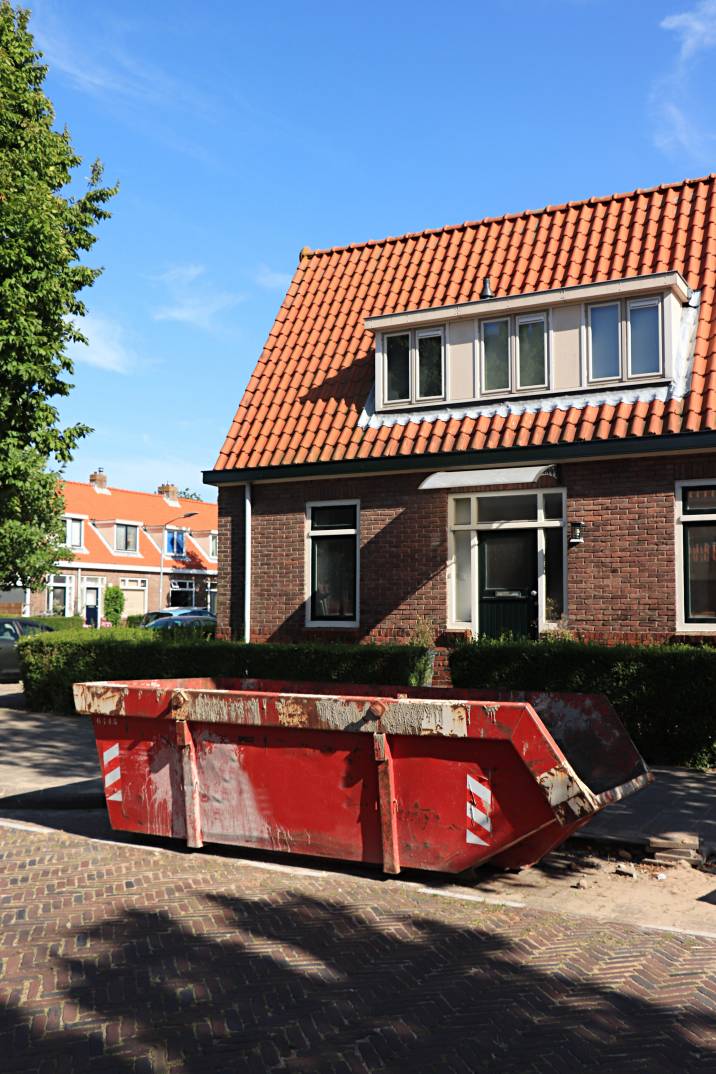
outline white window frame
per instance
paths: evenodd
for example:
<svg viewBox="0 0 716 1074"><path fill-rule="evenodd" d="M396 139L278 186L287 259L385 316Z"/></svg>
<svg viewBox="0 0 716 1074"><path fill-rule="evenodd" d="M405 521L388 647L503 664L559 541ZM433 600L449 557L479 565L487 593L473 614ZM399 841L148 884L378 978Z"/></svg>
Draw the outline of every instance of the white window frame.
<svg viewBox="0 0 716 1074"><path fill-rule="evenodd" d="M501 397L512 393L513 375L513 333L511 319L508 315L503 317L485 318L479 321L477 334L479 355L478 397L483 398ZM486 325L507 322L507 377L508 383L505 388L492 389L488 390L483 387L486 379L485 370L485 353L484 330Z"/></svg>
<svg viewBox="0 0 716 1074"><path fill-rule="evenodd" d="M361 515L359 498L334 500L308 501L305 506L305 541L304 576L305 626L309 628L332 629L348 629L357 628L360 624L360 573ZM353 620L329 620L313 619L311 615L312 593L312 537L329 537L331 536L355 536L356 565L355 580L355 616ZM346 506L356 507L356 523L354 528L345 527L329 530L311 530L312 509L324 507L344 507Z"/></svg>
<svg viewBox="0 0 716 1074"><path fill-rule="evenodd" d="M114 529L114 551L124 555L131 555L129 556L139 555L139 534L140 526L135 523L120 521L116 521ZM118 542L118 531L120 526L124 528L126 537L126 531L129 529L134 529L136 533L136 546L134 550L119 547Z"/></svg>
<svg viewBox="0 0 716 1074"><path fill-rule="evenodd" d="M407 329L383 333L380 343L381 349L381 358L380 367L381 373L380 398L384 409L400 408L418 404L440 402L446 400L447 362L447 338L444 324L417 329ZM441 395L423 396L418 394L419 384L419 362L418 339L428 337L439 337L441 341ZM388 339L407 335L409 344L408 382L408 396L398 399L389 399L387 395L388 383Z"/></svg>
<svg viewBox="0 0 716 1074"><path fill-rule="evenodd" d="M664 359L663 298L659 296L653 296L628 300L626 304L625 324L627 357L626 374L626 379L631 381L649 379L664 376ZM659 364L656 372L633 374L631 368L632 357L631 344L631 310L637 308L657 307Z"/></svg>
<svg viewBox="0 0 716 1074"><path fill-rule="evenodd" d="M64 617L71 617L73 613L74 599L74 576L69 574L63 574L52 574L48 576L46 586L46 599L45 604L46 610L46 614L51 615L56 614L53 609L52 602L52 591L55 589L64 589L65 593L65 604ZM57 582L56 578L63 578L64 582Z"/></svg>
<svg viewBox="0 0 716 1074"><path fill-rule="evenodd" d="M187 529L180 527L167 527L165 530L165 545L164 554L172 557L176 559L181 559L186 557L186 541ZM182 551L178 552L170 550L169 545L169 534L182 534Z"/></svg>
<svg viewBox="0 0 716 1074"><path fill-rule="evenodd" d="M173 591L178 592L192 592L192 599L188 607L196 607L196 580L193 578L170 578L169 583L169 594ZM170 599L168 607L174 607Z"/></svg>
<svg viewBox="0 0 716 1074"><path fill-rule="evenodd" d="M398 405L411 403L413 398L413 385L414 381L413 370L413 333L409 330L403 330L384 334L383 340L383 393L386 405L392 407ZM388 339L403 336L408 336L408 396L399 398L388 398Z"/></svg>
<svg viewBox="0 0 716 1074"><path fill-rule="evenodd" d="M585 315L587 346L587 378L589 384L621 383L622 375L624 365L623 350L623 320L621 304L618 300L587 304L585 311ZM606 308L615 307L617 311L618 372L615 377L594 377L592 368L593 356L591 311L595 308Z"/></svg>
<svg viewBox="0 0 716 1074"><path fill-rule="evenodd" d="M448 567L447 571L448 591L447 630L470 630L476 638L479 634L479 575L478 534L482 531L497 531L525 529L537 530L537 566L538 630L540 634L561 629L567 616L568 582L567 576L568 558L567 489L561 486L552 488L530 489L515 489L497 492L493 491L478 493L463 492L450 495L448 499ZM546 554L545 529L563 529L563 571L562 620L547 620L546 615ZM476 504L479 499L527 495L537 496L537 511L535 519L479 523ZM456 565L454 535L455 531L469 531L471 535L471 598L472 622L458 621L455 616L456 594ZM562 494L562 519L546 519L544 513L544 495ZM469 499L471 503L470 523L454 523L455 501Z"/></svg>
<svg viewBox="0 0 716 1074"><path fill-rule="evenodd" d="M436 328L428 328L416 330L414 348L414 378L415 400L420 402L429 401L439 401L445 399L446 361L445 329L441 326ZM424 396L419 394L420 381L419 352L419 341L424 338L440 338L441 352L441 391L438 395Z"/></svg>
<svg viewBox="0 0 716 1074"><path fill-rule="evenodd" d="M595 386L607 384L625 384L649 382L663 380L666 374L665 335L665 310L663 293L624 300L615 300L586 304L585 312L587 362L587 386ZM618 333L619 355L619 372L616 377L593 377L592 359L591 311L594 307L617 306L619 321ZM652 373L632 373L631 336L631 309L656 306L658 318L659 352L659 366L657 371Z"/></svg>
<svg viewBox="0 0 716 1074"><path fill-rule="evenodd" d="M214 607L214 612L211 614L216 614L216 600L218 597L218 583L216 578L208 577L206 583L206 606L209 611L211 611L211 596L215 596Z"/></svg>
<svg viewBox="0 0 716 1074"><path fill-rule="evenodd" d="M716 487L716 475L712 479L705 477L675 482L674 517L676 612L676 632L693 635L716 634L716 621L691 621L686 619L686 566L684 547L685 526L693 522L711 522L716 524L716 512L708 512L687 514L682 511L683 490L690 487L711 486Z"/></svg>
<svg viewBox="0 0 716 1074"><path fill-rule="evenodd" d="M73 549L80 549L84 548L84 519L76 516L65 516L66 531L65 535L66 539L66 546ZM75 525L79 526L79 541L75 544L71 539L71 527Z"/></svg>
<svg viewBox="0 0 716 1074"><path fill-rule="evenodd" d="M218 560L218 531L212 531L209 535L209 558L213 560Z"/></svg>
<svg viewBox="0 0 716 1074"><path fill-rule="evenodd" d="M548 390L550 381L549 315L548 311L521 314L514 318L514 341L513 345L514 363L514 392L522 394L534 392L542 392ZM542 383L522 386L520 382L520 360L519 327L523 324L541 322L543 326L544 356L544 370L545 378Z"/></svg>

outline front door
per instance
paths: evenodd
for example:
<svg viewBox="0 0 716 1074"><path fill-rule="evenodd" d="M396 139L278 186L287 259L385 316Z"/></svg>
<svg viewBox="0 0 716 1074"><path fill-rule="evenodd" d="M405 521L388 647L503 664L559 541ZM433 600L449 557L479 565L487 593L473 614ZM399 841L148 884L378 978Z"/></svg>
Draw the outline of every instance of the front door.
<svg viewBox="0 0 716 1074"><path fill-rule="evenodd" d="M529 529L520 530L480 532L479 537L479 633L493 638L508 634L516 636L537 636L537 531Z"/></svg>
<svg viewBox="0 0 716 1074"><path fill-rule="evenodd" d="M99 609L99 588L86 585L85 592L85 622L92 627L99 627L98 615Z"/></svg>

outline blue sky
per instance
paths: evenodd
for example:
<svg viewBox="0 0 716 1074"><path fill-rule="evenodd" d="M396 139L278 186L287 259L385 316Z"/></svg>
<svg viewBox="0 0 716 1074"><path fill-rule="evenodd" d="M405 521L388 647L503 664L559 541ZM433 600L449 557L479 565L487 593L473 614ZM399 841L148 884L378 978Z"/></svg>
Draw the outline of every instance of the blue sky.
<svg viewBox="0 0 716 1074"><path fill-rule="evenodd" d="M37 0L30 25L50 67L46 89L85 163L102 158L107 181L121 181L111 220L100 227L90 263L105 265L105 273L85 296L89 312L84 328L91 345L75 351L75 390L61 408L63 421L84 420L96 430L81 445L65 476L84 481L95 466L104 466L111 484L152 491L164 479L213 495L201 482L201 470L212 466L304 244L316 249L709 173L716 168L716 0L524 0L437 4L418 0L344 5L308 2L248 4L226 0L126 0L121 5L85 0Z"/></svg>

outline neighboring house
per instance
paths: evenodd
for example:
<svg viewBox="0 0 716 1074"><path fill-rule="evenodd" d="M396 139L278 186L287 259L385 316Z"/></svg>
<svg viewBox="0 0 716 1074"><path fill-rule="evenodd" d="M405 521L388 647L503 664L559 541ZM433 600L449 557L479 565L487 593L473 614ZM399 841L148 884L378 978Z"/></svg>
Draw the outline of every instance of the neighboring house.
<svg viewBox="0 0 716 1074"><path fill-rule="evenodd" d="M208 483L219 486L219 633L250 634L252 639L405 638L423 616L443 641L460 634L534 633L564 628L615 641L716 635L716 175L710 177L323 251L305 250Z"/></svg>
<svg viewBox="0 0 716 1074"><path fill-rule="evenodd" d="M110 584L121 588L125 596L124 615L139 614L168 605L215 607L217 563L217 505L179 497L175 485L164 484L153 494L108 487L105 473L100 469L90 476L89 483L63 482L67 542L74 559L58 562L55 573L48 578L46 591L29 596L29 614L79 615L93 625L103 617L105 588Z"/></svg>

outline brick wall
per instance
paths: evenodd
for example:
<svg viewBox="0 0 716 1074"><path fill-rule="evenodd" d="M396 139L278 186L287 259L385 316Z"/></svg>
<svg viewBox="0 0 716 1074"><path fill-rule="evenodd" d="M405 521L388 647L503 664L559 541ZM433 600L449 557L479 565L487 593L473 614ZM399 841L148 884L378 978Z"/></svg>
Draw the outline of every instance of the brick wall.
<svg viewBox="0 0 716 1074"><path fill-rule="evenodd" d="M423 475L399 475L254 485L253 489L251 637L257 641L307 638L406 640L419 615L433 623L439 636L446 624L447 492L418 492ZM716 453L705 455L572 463L560 466L557 484L566 486L568 519L584 522L584 544L570 547L568 554L568 627L591 637L613 640L658 641L673 636L676 619L674 524L674 485L677 480L702 477L716 480ZM308 500L359 499L361 503L361 539L360 628L353 630L317 630L305 627L305 505ZM223 636L240 634L243 624L243 487L221 489L219 500L219 630Z"/></svg>

